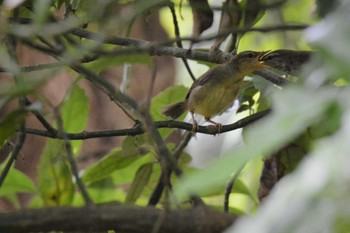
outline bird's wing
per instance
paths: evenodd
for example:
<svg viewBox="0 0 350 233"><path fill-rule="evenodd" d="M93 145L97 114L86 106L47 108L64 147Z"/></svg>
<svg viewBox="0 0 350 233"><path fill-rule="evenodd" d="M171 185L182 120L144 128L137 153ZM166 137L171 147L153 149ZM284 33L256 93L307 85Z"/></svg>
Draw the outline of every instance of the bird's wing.
<svg viewBox="0 0 350 233"><path fill-rule="evenodd" d="M188 99L191 93L194 88L202 86L209 82L212 82L216 80L213 80L219 77L217 77L213 78L215 72L217 72L217 68L218 69L222 68L218 66L216 67L211 69L206 72L197 79L194 81L192 85L188 91L186 96L186 100Z"/></svg>

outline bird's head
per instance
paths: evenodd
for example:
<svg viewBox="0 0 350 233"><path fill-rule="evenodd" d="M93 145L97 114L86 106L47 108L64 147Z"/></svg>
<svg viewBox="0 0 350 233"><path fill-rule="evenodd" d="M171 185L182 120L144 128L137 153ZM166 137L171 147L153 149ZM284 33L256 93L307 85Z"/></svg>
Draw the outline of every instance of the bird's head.
<svg viewBox="0 0 350 233"><path fill-rule="evenodd" d="M258 52L254 51L244 51L235 55L233 59L237 62L239 68L242 72L249 73L258 70L265 69L268 67L259 59L269 53L269 51Z"/></svg>

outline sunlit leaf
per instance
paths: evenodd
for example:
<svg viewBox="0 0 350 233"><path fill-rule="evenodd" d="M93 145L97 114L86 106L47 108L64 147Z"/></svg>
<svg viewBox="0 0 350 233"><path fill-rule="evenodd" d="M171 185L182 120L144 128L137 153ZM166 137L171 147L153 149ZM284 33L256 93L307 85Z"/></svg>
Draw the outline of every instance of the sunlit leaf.
<svg viewBox="0 0 350 233"><path fill-rule="evenodd" d="M84 90L76 84L74 84L69 93L69 94L62 104L60 110L61 116L63 123L63 128L65 132L74 133L78 133L84 130L88 120L89 112L89 102L88 98L85 94ZM82 144L82 140L75 140L70 142L74 153L76 156L80 150Z"/></svg>
<svg viewBox="0 0 350 233"><path fill-rule="evenodd" d="M73 133L77 133L82 131L85 127L88 121L89 105L88 98L85 94L84 90L77 85L74 85L70 92L69 96L66 99L62 104L60 110L63 123L63 127L65 131Z"/></svg>
<svg viewBox="0 0 350 233"><path fill-rule="evenodd" d="M234 183L234 190L232 190L236 193L239 193L248 195L248 196L252 197L252 194L250 189L241 179L237 179Z"/></svg>

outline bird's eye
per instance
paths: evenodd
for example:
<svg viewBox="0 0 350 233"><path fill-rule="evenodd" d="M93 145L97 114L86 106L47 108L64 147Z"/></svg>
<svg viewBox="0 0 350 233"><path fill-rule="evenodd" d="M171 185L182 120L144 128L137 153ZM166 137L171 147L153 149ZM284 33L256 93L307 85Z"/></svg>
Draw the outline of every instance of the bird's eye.
<svg viewBox="0 0 350 233"><path fill-rule="evenodd" d="M255 57L253 53L248 53L247 56L248 58L252 58Z"/></svg>
<svg viewBox="0 0 350 233"><path fill-rule="evenodd" d="M269 60L273 59L274 56L273 55L269 55L263 58L263 60L266 60L264 61Z"/></svg>

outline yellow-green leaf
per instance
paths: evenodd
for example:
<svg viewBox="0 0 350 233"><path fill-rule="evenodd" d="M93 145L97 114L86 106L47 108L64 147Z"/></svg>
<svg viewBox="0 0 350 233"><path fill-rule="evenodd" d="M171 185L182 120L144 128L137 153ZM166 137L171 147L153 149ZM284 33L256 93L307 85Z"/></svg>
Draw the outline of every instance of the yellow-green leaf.
<svg viewBox="0 0 350 233"><path fill-rule="evenodd" d="M153 163L148 163L141 166L136 173L134 178L127 195L125 201L125 203L131 204L136 202L137 198L138 199L145 187L148 183L152 173L153 169Z"/></svg>
<svg viewBox="0 0 350 233"><path fill-rule="evenodd" d="M122 169L126 167L142 157L137 149L127 150L121 150L118 148L113 150L108 154L100 161L87 169L82 177L85 182L91 183L105 178L118 169Z"/></svg>

